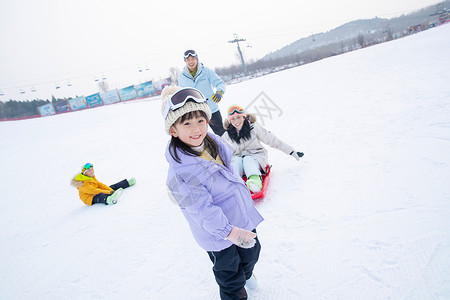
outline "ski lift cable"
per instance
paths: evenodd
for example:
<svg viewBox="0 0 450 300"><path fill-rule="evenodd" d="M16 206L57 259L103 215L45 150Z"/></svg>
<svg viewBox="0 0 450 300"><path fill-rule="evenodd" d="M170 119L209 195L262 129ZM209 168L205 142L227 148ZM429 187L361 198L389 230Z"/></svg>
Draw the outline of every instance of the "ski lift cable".
<svg viewBox="0 0 450 300"><path fill-rule="evenodd" d="M94 73L99 73L97 72L93 72L90 70L97 69L101 69L104 67L115 65L117 63L113 63L109 64L106 64L65 73L50 75L28 80L16 81L13 85L15 86L6 87L2 87L2 89L18 89L31 85L29 84L40 85L48 84L54 82L54 78L69 77L72 79L76 79L85 78L92 75ZM139 60L145 58L146 61L150 62L163 60L174 56L176 52L166 52L166 55L148 55L140 57L128 59L121 62L119 62L119 66L114 68L110 68L102 71L104 73L112 72L123 69L128 68L135 67L142 64L142 62L138 63L129 64L123 65L122 62L133 60ZM77 73L85 73L77 76L68 76L68 75ZM45 80L43 79L53 78L53 80ZM19 84L21 83L29 83L27 84ZM90 72L86 73L86 71L90 71Z"/></svg>
<svg viewBox="0 0 450 300"><path fill-rule="evenodd" d="M114 68L101 72L101 76L102 80L106 80L108 78L103 74L123 69L128 68L139 65L140 64L132 64L134 65L119 66L121 67ZM19 82L33 82L33 85L37 86L42 85L50 84L50 83L54 82L54 80L50 80L37 82L33 80L25 80ZM23 84L25 85L20 85L8 87L2 87L3 90L18 89L20 89L28 86L31 84ZM71 80L73 80L87 77L92 76L92 73L88 74L85 74L77 76L70 76ZM44 78L53 78L56 76L47 76L45 77L41 77ZM98 77L96 75L95 77L95 81L99 81Z"/></svg>
<svg viewBox="0 0 450 300"><path fill-rule="evenodd" d="M114 64L105 64L99 66L91 67L78 70L72 72L56 74L42 77L35 79L24 80L15 82L14 86L8 87L2 87L2 91L12 89L21 89L26 87L31 84L19 84L21 83L32 82L36 86L48 84L54 82L54 80L43 80L50 78L66 77L70 77L72 80L75 79L85 78L89 76L92 76L92 72L88 72L90 73L76 76L68 76L66 75L90 71L96 69L100 69L107 66L111 66ZM301 28L304 30L308 31L305 26L297 27L275 28L274 33L267 34L267 31L263 32L260 31L246 34L247 36L252 35L254 40L256 35L256 39L261 32L260 38L268 38L281 35L279 31L284 31L288 29L297 29ZM118 64L133 60L145 59L152 61L158 61L177 55L173 52L166 53L165 55L155 56L154 54L137 57L124 60ZM128 68L139 65L140 64L128 64L113 68L102 71L106 73L123 69ZM413 12L418 9L412 9L414 10L392 12L390 13L380 14L377 16L385 16L397 14ZM344 21L343 20L337 20L309 25L308 27L312 26L316 26L329 24L333 24L340 21ZM214 45L209 44L210 47Z"/></svg>

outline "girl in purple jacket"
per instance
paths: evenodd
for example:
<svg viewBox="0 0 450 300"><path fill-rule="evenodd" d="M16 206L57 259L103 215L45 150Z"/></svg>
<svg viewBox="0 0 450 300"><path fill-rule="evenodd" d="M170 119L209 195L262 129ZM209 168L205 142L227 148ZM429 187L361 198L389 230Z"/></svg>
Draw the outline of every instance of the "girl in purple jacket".
<svg viewBox="0 0 450 300"><path fill-rule="evenodd" d="M192 233L199 246L206 250L213 264L213 272L220 289L221 299L247 299L247 294L244 286L255 288L256 282L252 272L255 265L258 260L261 247L256 234L256 227L263 219L254 206L250 193L241 177L233 173L231 165L232 150L216 135L207 131L208 123L211 117L211 112L202 94L194 88L183 88L175 86L169 86L164 89L161 96L162 102L162 112L165 123L165 131L172 136L166 150L166 158L169 164L168 174L166 183L174 199L179 206L190 227Z"/></svg>

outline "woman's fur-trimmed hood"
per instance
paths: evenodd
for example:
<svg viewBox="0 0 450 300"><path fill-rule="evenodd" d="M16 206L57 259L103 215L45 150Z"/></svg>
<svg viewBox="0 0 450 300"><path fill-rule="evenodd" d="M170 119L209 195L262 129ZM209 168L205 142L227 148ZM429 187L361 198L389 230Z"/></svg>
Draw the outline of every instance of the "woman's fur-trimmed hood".
<svg viewBox="0 0 450 300"><path fill-rule="evenodd" d="M246 114L247 116L248 121L252 124L256 122L256 116L252 114ZM230 121L229 123L228 119L225 119L223 122L223 127L226 131L230 125Z"/></svg>
<svg viewBox="0 0 450 300"><path fill-rule="evenodd" d="M81 187L85 181L95 180L95 176L91 177L85 175L81 173L77 174L76 174L71 181L71 185L77 188Z"/></svg>
<svg viewBox="0 0 450 300"><path fill-rule="evenodd" d="M78 174L76 175L75 175L72 179L70 183L73 187L78 188L82 186L83 185L83 181L79 181L75 179Z"/></svg>

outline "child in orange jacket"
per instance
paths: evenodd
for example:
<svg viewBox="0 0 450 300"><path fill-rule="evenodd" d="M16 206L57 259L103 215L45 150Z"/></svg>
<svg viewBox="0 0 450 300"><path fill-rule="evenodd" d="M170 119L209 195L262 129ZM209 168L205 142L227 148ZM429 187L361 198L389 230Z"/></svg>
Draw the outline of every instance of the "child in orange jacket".
<svg viewBox="0 0 450 300"><path fill-rule="evenodd" d="M78 189L80 199L87 205L91 205L97 203L101 203L105 204L110 205L116 204L122 193L124 189L135 184L136 182L135 178L125 179L115 184L108 186L102 183L96 179L93 167L89 162L82 167L82 171L78 174L72 179L71 184Z"/></svg>

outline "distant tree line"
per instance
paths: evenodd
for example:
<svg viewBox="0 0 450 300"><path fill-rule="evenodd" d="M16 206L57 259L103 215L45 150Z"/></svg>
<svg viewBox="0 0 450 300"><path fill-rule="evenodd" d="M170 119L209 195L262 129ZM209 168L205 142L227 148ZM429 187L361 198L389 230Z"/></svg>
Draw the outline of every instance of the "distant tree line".
<svg viewBox="0 0 450 300"><path fill-rule="evenodd" d="M68 100L72 98L57 99L55 96L52 96L52 101L47 100L37 99L30 101L29 100L23 101L11 100L4 102L0 100L0 120L5 120L19 118L23 118L35 116L39 115L38 107L46 104L53 103L64 100Z"/></svg>
<svg viewBox="0 0 450 300"><path fill-rule="evenodd" d="M49 100L18 101L14 100L10 100L6 102L0 101L0 120L7 119L16 118L29 117L34 116L39 114L37 107L50 103Z"/></svg>
<svg viewBox="0 0 450 300"><path fill-rule="evenodd" d="M432 23L438 21L436 15L442 12L444 7L448 7L450 0L437 5L433 5L413 13L390 19L387 26L381 30L374 32L361 33L355 37L322 46L317 45L314 49L305 50L292 55L287 55L283 57L272 58L274 55L255 61L246 62L249 77L252 78L313 62L325 58L364 48L403 37L412 33L407 30L411 24L420 24L420 30L425 30L430 28ZM224 79L228 83L232 83L245 77L242 64L236 64L234 65L215 69L216 73Z"/></svg>
<svg viewBox="0 0 450 300"><path fill-rule="evenodd" d="M389 27L383 36L376 36L369 34L365 35L361 34L354 38L329 44L292 55L277 58L263 59L255 61L251 61L246 64L249 76L254 77L260 76L275 72L309 63L333 56L356 50L402 37L406 34L400 34L394 35ZM230 82L237 78L243 77L244 75L242 65L237 64L231 66L219 68L215 68L216 73L223 78L226 82Z"/></svg>

